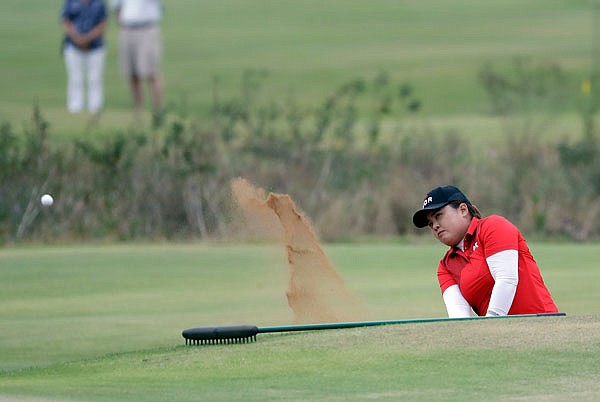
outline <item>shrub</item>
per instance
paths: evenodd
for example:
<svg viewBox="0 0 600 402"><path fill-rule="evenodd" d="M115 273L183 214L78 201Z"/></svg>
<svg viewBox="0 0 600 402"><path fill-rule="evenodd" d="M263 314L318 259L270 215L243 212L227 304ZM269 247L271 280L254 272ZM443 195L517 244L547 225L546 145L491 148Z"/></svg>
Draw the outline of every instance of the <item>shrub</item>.
<svg viewBox="0 0 600 402"><path fill-rule="evenodd" d="M479 74L491 100L492 109L505 123L505 141L493 149L475 149L466 134L451 129L436 130L416 118L414 125L381 124L392 120L401 123L406 115L418 116L424 105L409 82L394 82L386 72L369 79L360 78L347 81L315 106L299 106L293 98L272 99L260 95L268 74L264 71L248 71L242 78L239 95L223 100L216 87L211 115L202 120L191 118L185 108L171 110L161 126L147 130L133 129L110 132L99 138L76 139L53 150L49 125L36 105L30 123L20 134L8 123L0 124L0 231L3 243L28 240L153 239L219 238L237 236L236 212L230 198L230 182L239 175L272 192L289 194L313 222L325 241L371 236L419 234L412 226L412 214L423 198L423 192L437 185L451 183L463 188L485 215L495 213L507 216L527 233L583 239L598 237L600 223L600 171L597 139L589 124L582 140L555 144L539 140L541 123L550 121L553 109L520 111L534 100L553 106L565 80L557 66L539 67L517 62L507 76L489 64ZM39 195L51 189L57 203L50 209L40 208Z"/></svg>

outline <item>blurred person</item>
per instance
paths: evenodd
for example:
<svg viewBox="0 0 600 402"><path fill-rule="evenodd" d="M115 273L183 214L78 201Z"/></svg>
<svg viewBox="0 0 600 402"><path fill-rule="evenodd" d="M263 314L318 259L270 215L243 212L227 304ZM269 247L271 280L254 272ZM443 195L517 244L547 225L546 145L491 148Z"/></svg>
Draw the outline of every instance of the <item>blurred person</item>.
<svg viewBox="0 0 600 402"><path fill-rule="evenodd" d="M148 82L152 96L153 122L158 125L162 117L163 85L161 74L162 40L159 24L162 16L162 0L111 0L111 7L115 10L120 28L119 33L119 53L121 74L128 79L134 108L136 114L142 111L143 105L142 85L144 81Z"/></svg>
<svg viewBox="0 0 600 402"><path fill-rule="evenodd" d="M539 268L518 228L502 216L493 215L483 218L476 206L472 204L463 192L454 186L447 185L434 188L426 195L421 208L413 216L413 224L419 228L429 227L434 237L450 248L438 264L437 275L443 298L449 317L470 317L473 311L480 316L500 316L518 314L556 313L558 310L542 278Z"/></svg>
<svg viewBox="0 0 600 402"><path fill-rule="evenodd" d="M87 108L89 112L96 114L100 113L104 104L103 81L105 58L104 35L106 27L107 14L105 5L103 0L65 0L61 12L61 22L66 36L62 47L67 73L67 107L70 112L75 113L80 112L84 109L85 99L85 81L87 78Z"/></svg>

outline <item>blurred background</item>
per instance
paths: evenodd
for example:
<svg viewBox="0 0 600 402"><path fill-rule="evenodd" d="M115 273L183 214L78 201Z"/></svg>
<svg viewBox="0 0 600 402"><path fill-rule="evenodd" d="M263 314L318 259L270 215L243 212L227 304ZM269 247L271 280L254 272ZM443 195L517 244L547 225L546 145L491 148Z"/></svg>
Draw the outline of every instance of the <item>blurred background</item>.
<svg viewBox="0 0 600 402"><path fill-rule="evenodd" d="M118 74L116 19L111 13L106 35L105 108L101 115L69 114L65 105L66 72L60 49L63 34L58 20L62 1L3 0L0 5L0 243L35 241L226 239L243 236L230 193L230 180L242 176L267 191L290 194L326 241L420 235L412 227L411 216L429 189L448 182L461 187L484 214L505 214L530 237L587 241L600 236L600 157L597 121L599 100L598 67L600 60L600 2L588 0L413 1L307 0L301 2L284 0L165 1L161 26L164 44L165 120L153 125L150 114L133 116L127 81ZM56 200L52 208L41 208L39 196L50 192Z"/></svg>

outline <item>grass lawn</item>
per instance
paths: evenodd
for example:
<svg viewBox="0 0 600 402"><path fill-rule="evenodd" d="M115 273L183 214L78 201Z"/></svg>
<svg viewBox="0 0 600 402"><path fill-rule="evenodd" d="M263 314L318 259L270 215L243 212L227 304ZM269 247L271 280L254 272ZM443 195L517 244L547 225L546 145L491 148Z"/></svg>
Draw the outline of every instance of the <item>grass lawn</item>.
<svg viewBox="0 0 600 402"><path fill-rule="evenodd" d="M241 75L247 69L264 69L270 72L264 93L267 98L283 100L290 94L307 104L318 102L348 79L371 78L385 70L394 80L410 82L423 102L423 114L436 121L459 117L465 127L479 122L479 116L487 110L487 101L476 74L486 61L508 67L513 57L526 57L535 62L557 62L574 81L573 92L579 92L578 82L590 73L593 47L593 5L587 1L553 0L503 0L495 2L460 0L449 2L380 0L376 4L357 0L303 1L243 0L211 1L169 0L165 5L165 14L162 26L165 46L164 69L167 102L198 116L205 115L213 96L213 79L218 76L220 90L225 97L239 92ZM70 116L65 110L65 72L59 49L61 34L58 22L60 3L28 0L3 0L0 4L0 48L4 49L0 69L0 119L19 124L30 115L33 102L38 102L59 135L88 135L88 116ZM120 128L134 123L129 113L130 104L126 81L119 76L117 66L117 26L112 16L107 32L106 109L99 123L100 128ZM494 130L492 125L478 132Z"/></svg>
<svg viewBox="0 0 600 402"><path fill-rule="evenodd" d="M417 400L423 401L596 400L600 392L600 249L597 244L539 243L530 245L557 305L568 317L430 323L312 332L259 335L257 342L245 345L185 346L180 331L195 326L241 324L265 326L290 324L293 317L285 296L289 281L284 250L274 245L240 244L19 245L0 249L0 401L266 401L318 401ZM250 69L270 71L263 97L283 101L290 93L302 104L314 104L349 79L370 78L385 70L397 82L410 82L425 106L418 116L403 124L425 124L441 135L454 128L474 141L496 140L502 132L499 120L487 116L488 103L476 75L486 61L507 67L515 57L528 57L535 62L558 62L570 78L573 98L579 95L579 82L590 73L593 49L593 3L581 0L419 1L304 0L206 1L166 0L164 21L166 102L198 119L205 117L212 99L215 76L223 98L239 94L241 74ZM61 1L4 0L0 4L0 121L19 127L30 117L35 102L49 121L53 140L103 134L138 124L131 115L127 84L117 71L117 28L112 18L107 35L106 110L93 125L88 115L69 115L65 109L65 71L58 47L62 35L57 21ZM443 317L445 313L434 271L444 248L430 240L414 239L395 243L331 244L325 249L346 284L364 304L373 320ZM551 140L581 132L576 112L568 104L543 135ZM401 116L393 116L385 124L394 125Z"/></svg>
<svg viewBox="0 0 600 402"><path fill-rule="evenodd" d="M190 244L137 245L25 246L0 249L0 400L105 401L123 400L172 401L207 400L328 400L502 400L523 398L537 400L593 400L600 391L600 328L598 280L598 244L533 243L531 247L556 302L567 317L432 323L296 333L259 334L257 342L243 345L185 346L180 331L194 326L240 324L264 326L291 324L292 316L285 297L288 277L285 257L280 247L265 245ZM327 253L348 287L362 300L374 320L434 317L443 317L445 313L435 280L435 267L444 247L425 240L398 243L326 245Z"/></svg>

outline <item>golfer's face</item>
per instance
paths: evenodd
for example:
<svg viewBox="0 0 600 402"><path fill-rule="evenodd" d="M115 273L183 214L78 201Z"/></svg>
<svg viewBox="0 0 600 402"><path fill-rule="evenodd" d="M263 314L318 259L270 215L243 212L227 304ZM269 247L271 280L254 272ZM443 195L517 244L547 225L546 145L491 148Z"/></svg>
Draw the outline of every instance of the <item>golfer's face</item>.
<svg viewBox="0 0 600 402"><path fill-rule="evenodd" d="M438 210L429 213L427 217L432 234L442 243L452 247L457 245L464 237L468 229L470 222L470 215L467 206L463 202L458 208L448 205Z"/></svg>

